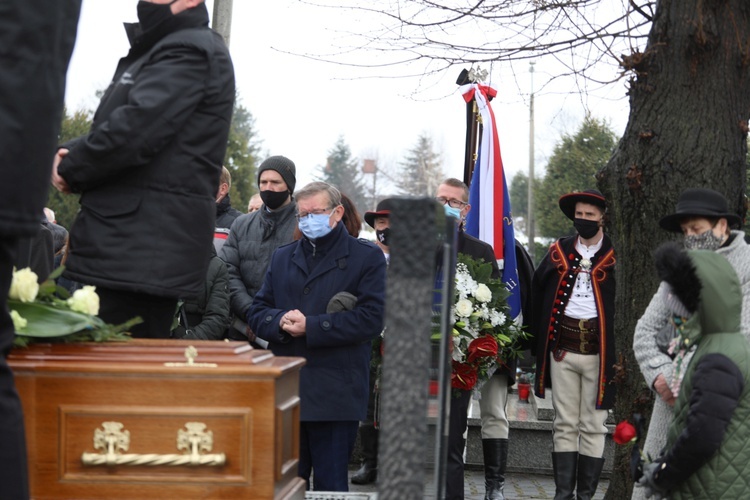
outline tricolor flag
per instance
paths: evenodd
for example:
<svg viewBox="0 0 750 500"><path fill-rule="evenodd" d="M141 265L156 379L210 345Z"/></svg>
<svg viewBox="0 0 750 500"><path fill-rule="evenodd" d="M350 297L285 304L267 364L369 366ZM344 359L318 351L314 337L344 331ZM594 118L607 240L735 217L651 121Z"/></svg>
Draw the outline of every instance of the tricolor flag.
<svg viewBox="0 0 750 500"><path fill-rule="evenodd" d="M469 201L471 208L466 221L466 233L492 245L499 266L502 270L502 279L510 293L508 300L512 317L521 319L521 301L516 259L514 229L508 192L501 155L495 117L489 101L497 92L493 87L475 83L459 87L467 104L474 98L482 121L482 132L478 154L470 185Z"/></svg>

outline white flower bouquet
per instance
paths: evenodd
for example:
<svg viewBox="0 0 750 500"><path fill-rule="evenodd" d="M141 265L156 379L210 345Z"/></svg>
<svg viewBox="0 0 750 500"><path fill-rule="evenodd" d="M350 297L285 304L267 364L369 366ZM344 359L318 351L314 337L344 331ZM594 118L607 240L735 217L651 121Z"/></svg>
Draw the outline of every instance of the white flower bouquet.
<svg viewBox="0 0 750 500"><path fill-rule="evenodd" d="M503 281L491 277L492 264L477 260L463 254L459 254L455 278L454 305L451 312L452 334L452 359L453 371L451 377L452 388L467 390L479 389L492 375L496 370L510 359L517 358L521 350L520 341L528 336L521 326L516 324L510 314L507 298L509 294Z"/></svg>
<svg viewBox="0 0 750 500"><path fill-rule="evenodd" d="M53 341L58 339L66 342L103 341L122 341L130 338L126 330L143 321L138 317L120 325L111 325L106 323L97 316L99 309L99 298L93 286L85 286L70 295L67 290L55 284L55 279L64 271L61 266L51 274L47 280L40 285L36 274L28 268L14 271L9 294L8 305L16 333L15 346L23 346L35 340Z"/></svg>

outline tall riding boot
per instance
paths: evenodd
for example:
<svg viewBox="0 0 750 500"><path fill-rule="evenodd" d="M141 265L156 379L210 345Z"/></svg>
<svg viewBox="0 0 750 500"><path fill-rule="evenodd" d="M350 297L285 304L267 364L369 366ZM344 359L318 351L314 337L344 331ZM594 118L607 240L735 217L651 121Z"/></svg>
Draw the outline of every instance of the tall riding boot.
<svg viewBox="0 0 750 500"><path fill-rule="evenodd" d="M576 485L576 472L578 461L578 452L552 452L554 477L556 489L554 500L574 500L574 492Z"/></svg>
<svg viewBox="0 0 750 500"><path fill-rule="evenodd" d="M508 439L482 439L484 463L485 479L485 487L486 491L484 500L505 500L503 492L504 488L508 449Z"/></svg>
<svg viewBox="0 0 750 500"><path fill-rule="evenodd" d="M577 500L591 500L595 494L605 459L580 455L578 458L577 483Z"/></svg>
<svg viewBox="0 0 750 500"><path fill-rule="evenodd" d="M352 483L361 485L375 482L377 478L378 437L380 432L371 424L359 426L359 433L362 450L363 462L360 468L351 478Z"/></svg>

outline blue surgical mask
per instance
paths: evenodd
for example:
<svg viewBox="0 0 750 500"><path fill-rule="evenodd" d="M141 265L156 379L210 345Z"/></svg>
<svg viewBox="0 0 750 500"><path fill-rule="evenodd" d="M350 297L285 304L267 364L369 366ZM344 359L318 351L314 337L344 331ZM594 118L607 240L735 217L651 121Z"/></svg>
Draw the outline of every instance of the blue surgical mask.
<svg viewBox="0 0 750 500"><path fill-rule="evenodd" d="M446 216L451 216L455 218L460 221L461 219L461 210L456 208L450 207L450 205L446 204L444 206L444 211L445 209Z"/></svg>
<svg viewBox="0 0 750 500"><path fill-rule="evenodd" d="M327 235L331 232L332 228L329 223L331 214L327 214L310 214L300 219L298 224L301 232L310 240L316 240Z"/></svg>

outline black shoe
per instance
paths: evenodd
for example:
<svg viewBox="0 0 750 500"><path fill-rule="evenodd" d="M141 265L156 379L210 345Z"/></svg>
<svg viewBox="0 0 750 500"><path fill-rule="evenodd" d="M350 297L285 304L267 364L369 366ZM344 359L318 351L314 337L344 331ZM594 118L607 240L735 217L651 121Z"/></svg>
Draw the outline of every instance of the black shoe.
<svg viewBox="0 0 750 500"><path fill-rule="evenodd" d="M507 461L508 447L508 439L482 439L485 477L485 495L484 500L505 500L504 493L505 473Z"/></svg>
<svg viewBox="0 0 750 500"><path fill-rule="evenodd" d="M573 493L576 487L578 458L578 452L553 452L552 454L555 485L556 488L554 500L573 500L575 497Z"/></svg>
<svg viewBox="0 0 750 500"><path fill-rule="evenodd" d="M595 494L605 459L579 455L578 459L577 482L577 500L591 500Z"/></svg>
<svg viewBox="0 0 750 500"><path fill-rule="evenodd" d="M373 483L377 481L377 467L372 467L370 464L364 463L361 467L357 472L352 475L351 480L353 484L363 485Z"/></svg>

